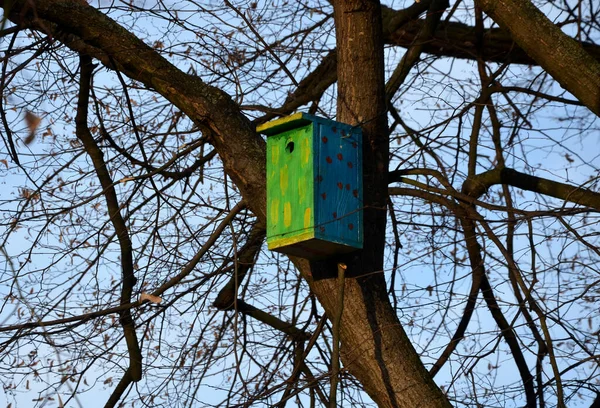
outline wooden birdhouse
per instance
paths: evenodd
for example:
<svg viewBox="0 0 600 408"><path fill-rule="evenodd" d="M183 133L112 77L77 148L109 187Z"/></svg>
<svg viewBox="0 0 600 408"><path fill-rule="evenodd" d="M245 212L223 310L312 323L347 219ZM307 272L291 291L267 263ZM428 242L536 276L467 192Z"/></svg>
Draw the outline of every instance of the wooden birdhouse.
<svg viewBox="0 0 600 408"><path fill-rule="evenodd" d="M303 113L298 113L259 126L256 131L267 135L267 239L268 249L309 259L321 259L362 248L363 241L362 186L362 134L360 128Z"/></svg>

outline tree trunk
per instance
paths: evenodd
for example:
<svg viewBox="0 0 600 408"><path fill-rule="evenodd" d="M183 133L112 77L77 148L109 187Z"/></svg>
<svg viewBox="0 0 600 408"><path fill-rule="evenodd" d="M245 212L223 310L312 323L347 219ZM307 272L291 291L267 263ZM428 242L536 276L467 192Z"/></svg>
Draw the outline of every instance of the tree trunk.
<svg viewBox="0 0 600 408"><path fill-rule="evenodd" d="M380 6L378 1L358 0L336 0L334 5L338 58L338 87L337 120L361 127L363 132L364 198L364 250L341 259L348 266L340 337L342 344L341 353L345 368L361 382L365 390L380 407L449 407L449 402L428 373L402 327L388 297L383 271L383 259L385 239L388 161L389 143L384 85L383 49ZM329 316L334 316L338 305L332 293L336 293L335 262L312 263L311 275L305 262L296 262Z"/></svg>

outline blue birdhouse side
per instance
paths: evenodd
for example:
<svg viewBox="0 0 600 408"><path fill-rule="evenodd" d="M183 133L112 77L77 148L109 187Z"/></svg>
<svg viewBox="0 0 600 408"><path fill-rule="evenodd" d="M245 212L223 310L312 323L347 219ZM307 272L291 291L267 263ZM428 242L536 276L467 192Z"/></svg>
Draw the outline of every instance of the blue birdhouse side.
<svg viewBox="0 0 600 408"><path fill-rule="evenodd" d="M267 237L268 249L309 259L321 259L362 248L363 241L362 158L362 133L360 128L303 113L299 113L258 126L257 131L267 135Z"/></svg>

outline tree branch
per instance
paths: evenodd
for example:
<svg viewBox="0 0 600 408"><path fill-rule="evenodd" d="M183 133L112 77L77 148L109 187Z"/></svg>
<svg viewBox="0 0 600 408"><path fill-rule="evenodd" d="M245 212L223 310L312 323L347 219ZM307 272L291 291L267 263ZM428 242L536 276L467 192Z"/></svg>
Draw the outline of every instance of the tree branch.
<svg viewBox="0 0 600 408"><path fill-rule="evenodd" d="M477 0L476 3L501 26L509 31L513 39L545 70L563 87L573 94L593 112L600 117L600 63L587 53L577 41L564 33L543 14L530 0Z"/></svg>
<svg viewBox="0 0 600 408"><path fill-rule="evenodd" d="M409 47L391 76L386 85L386 96L388 100L391 100L406 78L411 68L417 63L420 58L424 45L434 33L444 11L449 5L448 0L432 0L424 24L415 37L413 42Z"/></svg>
<svg viewBox="0 0 600 408"><path fill-rule="evenodd" d="M457 22L445 22L440 25L427 42L422 45L424 53L438 56L472 60L476 60L478 52L476 46L477 42L475 27ZM482 40L482 50L481 57L487 62L519 64L535 66L541 65L516 43L509 32L503 28L490 28L485 30ZM421 19L410 22L390 34L386 39L386 44L408 48L414 42L415 38L426 23ZM593 43L584 42L580 45L595 61L600 61L600 46Z"/></svg>
<svg viewBox="0 0 600 408"><path fill-rule="evenodd" d="M233 275L227 283L220 291L213 303L214 306L221 310L227 310L233 307L237 295L237 291L249 270L253 268L254 263L264 241L266 232L264 226L256 223L252 228L244 245L239 251L237 255L237 267Z"/></svg>
<svg viewBox="0 0 600 408"><path fill-rule="evenodd" d="M476 60L478 56L476 31L475 27L456 22L444 22L439 25L436 30L429 34L427 40L418 43L422 53L445 57ZM283 116L291 113L299 107L319 98L337 79L337 51L334 49L328 53L315 69L300 82L298 87L286 100L283 105L255 120L256 124L263 123L278 116ZM418 19L418 16L425 12L431 4L431 0L412 3L407 9L395 10L382 5L384 43L410 49L428 23L426 19ZM522 64L535 66L539 64L516 44L508 31L502 28L490 28L485 31L481 43L480 57L487 62ZM581 45L595 60L600 61L600 46L584 41ZM548 95L538 95L547 99L572 104L582 104L578 101L566 100Z"/></svg>
<svg viewBox="0 0 600 408"><path fill-rule="evenodd" d="M117 69L132 78L155 90L181 110L211 137L211 141L223 161L225 170L248 200L248 204L256 215L264 221L266 207L265 144L262 138L256 134L254 125L241 113L238 105L222 90L204 83L199 77L182 72L141 40L101 12L83 2L72 0L36 0L34 11L26 0L11 2L0 0L0 6L7 8L6 15L16 24L43 31L58 39L74 50L98 59L109 69Z"/></svg>
<svg viewBox="0 0 600 408"><path fill-rule="evenodd" d="M515 332L501 310L485 272L484 260L481 256L481 249L476 237L476 231L474 219L482 219L475 211L471 209L469 204L459 206L446 198L422 190L403 188L394 188L398 194L416 197L444 206L455 213L461 224L465 238L470 264L473 271L473 280L481 292L491 314L500 330L500 334L504 339L509 347L522 380L526 395L528 408L535 408L535 394L533 378L523 354ZM460 323L452 339L432 369L432 373L437 373L463 336L472 312L471 307L476 298L471 292Z"/></svg>
<svg viewBox="0 0 600 408"><path fill-rule="evenodd" d="M337 81L337 49L333 49L326 55L316 68L301 81L295 91L287 97L283 105L274 112L270 112L255 120L256 124L263 123L275 117L287 115L299 107L318 99L331 85ZM430 5L432 0L425 0L423 1L414 3L405 9L399 10L393 10L384 6L382 7L383 33L384 39L388 37L393 31L397 30L426 11Z"/></svg>
<svg viewBox="0 0 600 408"><path fill-rule="evenodd" d="M492 185L504 184L541 194L561 199L566 201L600 210L600 193L579 187L542 178L522 173L510 168L496 168L467 179L463 185L462 192L472 197L478 197L485 193Z"/></svg>
<svg viewBox="0 0 600 408"><path fill-rule="evenodd" d="M76 123L76 134L83 144L94 165L97 176L103 189L110 220L115 230L120 246L120 256L122 272L122 284L120 300L120 306L131 303L133 288L136 282L133 264L132 245L126 224L120 212L120 208L113 181L104 160L102 152L91 134L87 125L89 93L89 89L93 67L90 56L80 56L80 88L77 106ZM120 322L123 329L129 355L129 366L127 374L131 381L138 382L142 376L142 358L135 330L135 324L130 309L125 309L120 312Z"/></svg>
<svg viewBox="0 0 600 408"><path fill-rule="evenodd" d="M310 334L305 332L302 330L297 328L292 324L284 321L247 303L241 299L237 299L235 303L236 310L254 318L269 326L286 334L293 340L298 341L305 341L310 338Z"/></svg>

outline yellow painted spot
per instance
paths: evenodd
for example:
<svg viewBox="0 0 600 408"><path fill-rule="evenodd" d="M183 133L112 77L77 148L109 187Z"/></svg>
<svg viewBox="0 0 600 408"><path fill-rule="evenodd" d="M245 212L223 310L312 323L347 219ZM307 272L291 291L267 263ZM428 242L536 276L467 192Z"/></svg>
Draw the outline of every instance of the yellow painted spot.
<svg viewBox="0 0 600 408"><path fill-rule="evenodd" d="M302 148L302 154L303 164L305 165L309 163L310 153L310 141L308 137L307 137L303 139Z"/></svg>
<svg viewBox="0 0 600 408"><path fill-rule="evenodd" d="M288 187L289 178L288 171L288 166L287 164L283 166L282 165L280 172L280 186L281 194L284 196Z"/></svg>
<svg viewBox="0 0 600 408"><path fill-rule="evenodd" d="M278 164L279 160L279 153L280 153L277 145L275 145L271 150L271 163L275 165Z"/></svg>
<svg viewBox="0 0 600 408"><path fill-rule="evenodd" d="M273 199L270 204L270 221L275 225L278 223L279 219L278 219L280 211L279 204L279 200L277 199Z"/></svg>
<svg viewBox="0 0 600 408"><path fill-rule="evenodd" d="M298 184L298 200L301 202L305 200L306 190L306 185L305 181L301 178L300 178L297 180Z"/></svg>
<svg viewBox="0 0 600 408"><path fill-rule="evenodd" d="M304 228L309 228L311 225L311 208L309 207L305 209L304 216Z"/></svg>
<svg viewBox="0 0 600 408"><path fill-rule="evenodd" d="M289 227L291 225L292 219L292 213L291 206L290 202L285 202L287 203L284 203L283 215L284 219L284 223L285 227Z"/></svg>

